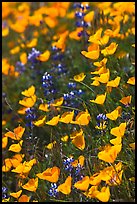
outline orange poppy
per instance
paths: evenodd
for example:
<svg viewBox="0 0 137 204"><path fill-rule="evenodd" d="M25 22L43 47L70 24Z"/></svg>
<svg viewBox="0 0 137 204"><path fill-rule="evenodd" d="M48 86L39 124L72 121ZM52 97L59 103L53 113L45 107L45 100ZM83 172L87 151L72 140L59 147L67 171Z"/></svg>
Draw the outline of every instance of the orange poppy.
<svg viewBox="0 0 137 204"><path fill-rule="evenodd" d="M27 55L24 51L20 56L20 61L24 64L28 63L27 62Z"/></svg>
<svg viewBox="0 0 137 204"><path fill-rule="evenodd" d="M130 77L127 82L128 84L135 85L135 77Z"/></svg>
<svg viewBox="0 0 137 204"><path fill-rule="evenodd" d="M7 136L3 136L2 139L2 148L6 148L6 147L8 143L8 137Z"/></svg>
<svg viewBox="0 0 137 204"><path fill-rule="evenodd" d="M38 127L39 127L43 126L46 119L46 116L41 116L38 120L33 122L34 125Z"/></svg>
<svg viewBox="0 0 137 204"><path fill-rule="evenodd" d="M76 124L84 126L84 125L88 125L91 118L89 113L87 109L86 110L86 111L79 112L75 119L75 121L71 121L72 124Z"/></svg>
<svg viewBox="0 0 137 204"><path fill-rule="evenodd" d="M71 185L72 177L70 176L68 176L64 183L59 185L57 189L58 191L63 193L63 194L67 195L71 193Z"/></svg>
<svg viewBox="0 0 137 204"><path fill-rule="evenodd" d="M121 77L116 77L114 80L108 81L107 86L108 87L118 87L120 82Z"/></svg>
<svg viewBox="0 0 137 204"><path fill-rule="evenodd" d="M49 104L40 104L39 106L39 110L46 111L44 112L49 112L48 105Z"/></svg>
<svg viewBox="0 0 137 204"><path fill-rule="evenodd" d="M62 97L60 98L59 98L53 101L50 105L55 106L61 106L63 104L64 98Z"/></svg>
<svg viewBox="0 0 137 204"><path fill-rule="evenodd" d="M22 147L23 140L22 140L17 144L12 144L9 148L8 150L13 152L17 152L17 153L21 151Z"/></svg>
<svg viewBox="0 0 137 204"><path fill-rule="evenodd" d="M45 123L48 125L56 126L58 124L60 115L53 117L53 118Z"/></svg>
<svg viewBox="0 0 137 204"><path fill-rule="evenodd" d="M22 190L17 191L19 192L14 193L10 193L10 197L11 196L15 198L19 198L22 192Z"/></svg>
<svg viewBox="0 0 137 204"><path fill-rule="evenodd" d="M101 49L101 53L105 56L114 54L118 46L119 45L114 42L112 42L109 46L102 50Z"/></svg>
<svg viewBox="0 0 137 204"><path fill-rule="evenodd" d="M53 168L49 168L44 171L44 172L36 174L38 178L49 181L55 183L58 181L60 173L60 169L58 167L54 166Z"/></svg>
<svg viewBox="0 0 137 204"><path fill-rule="evenodd" d="M89 176L86 176L82 178L83 179L79 181L74 184L74 187L80 190L85 191L88 189L89 185Z"/></svg>
<svg viewBox="0 0 137 204"><path fill-rule="evenodd" d="M78 82L79 82L83 81L86 76L83 72L79 74L74 76L74 80Z"/></svg>
<svg viewBox="0 0 137 204"><path fill-rule="evenodd" d="M131 102L131 100L132 96L130 95L131 96L124 97L119 101L126 106L128 106Z"/></svg>
<svg viewBox="0 0 137 204"><path fill-rule="evenodd" d="M100 49L98 44L94 44L94 43L88 47L88 51L81 51L81 54L90 59L95 60L99 58L100 53Z"/></svg>
<svg viewBox="0 0 137 204"><path fill-rule="evenodd" d="M84 150L85 146L85 142L84 135L80 135L76 136L73 140L72 138L72 142L78 149L83 150Z"/></svg>
<svg viewBox="0 0 137 204"><path fill-rule="evenodd" d="M29 108L33 107L36 101L36 97L37 99L36 95L34 95L30 97L25 97L24 99L19 101L19 105L20 104L28 108Z"/></svg>
<svg viewBox="0 0 137 204"><path fill-rule="evenodd" d="M22 188L32 192L35 192L37 190L38 184L38 178L34 179L34 178L30 179L29 180L26 184L22 186Z"/></svg>
<svg viewBox="0 0 137 204"><path fill-rule="evenodd" d="M118 127L112 128L110 132L111 134L117 137L123 137L126 129L126 123L121 123Z"/></svg>
<svg viewBox="0 0 137 204"><path fill-rule="evenodd" d="M37 59L43 62L47 61L49 59L50 55L50 54L49 50L46 50L45 52L37 57Z"/></svg>
<svg viewBox="0 0 137 204"><path fill-rule="evenodd" d="M30 198L31 197L27 197L29 196L23 194L18 200L18 202L29 202Z"/></svg>
<svg viewBox="0 0 137 204"><path fill-rule="evenodd" d="M104 150L98 153L98 157L99 159L104 161L107 162L113 163L115 160L117 156L121 150L122 146L122 144L118 144L120 145L109 146L111 145L106 146Z"/></svg>
<svg viewBox="0 0 137 204"><path fill-rule="evenodd" d="M5 133L5 136L10 138L14 140L20 140L22 137L24 133L25 130L26 129L21 126L17 126L19 127L15 128L13 132L9 131L10 132Z"/></svg>
<svg viewBox="0 0 137 204"><path fill-rule="evenodd" d="M80 155L77 160L73 161L71 164L72 166L77 167L77 166L79 163L82 167L84 165L84 161L85 159L83 155Z"/></svg>
<svg viewBox="0 0 137 204"><path fill-rule="evenodd" d="M27 97L30 97L34 95L35 93L35 86L31 85L33 86L30 87L26 90L21 92L21 94Z"/></svg>
<svg viewBox="0 0 137 204"><path fill-rule="evenodd" d="M63 113L63 114L59 120L59 122L62 122L67 124L72 122L71 121L73 120L74 115L74 111L70 112L67 112Z"/></svg>
<svg viewBox="0 0 137 204"><path fill-rule="evenodd" d="M106 97L106 92L105 94L97 95L96 99L94 100L90 100L90 102L96 103L102 105L104 104Z"/></svg>

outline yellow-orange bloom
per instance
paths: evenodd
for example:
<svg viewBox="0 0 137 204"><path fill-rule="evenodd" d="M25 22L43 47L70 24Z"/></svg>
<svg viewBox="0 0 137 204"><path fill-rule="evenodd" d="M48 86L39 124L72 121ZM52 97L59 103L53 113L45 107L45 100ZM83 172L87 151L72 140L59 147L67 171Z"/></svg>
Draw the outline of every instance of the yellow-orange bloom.
<svg viewBox="0 0 137 204"><path fill-rule="evenodd" d="M59 185L57 189L60 193L61 192L66 195L70 194L71 190L71 185L72 177L70 176L68 176L64 183Z"/></svg>
<svg viewBox="0 0 137 204"><path fill-rule="evenodd" d="M118 145L110 146L110 145L106 147L105 148L104 150L98 153L98 157L99 159L104 161L107 162L113 163L115 160L117 156L120 152L122 147L122 144L120 144Z"/></svg>
<svg viewBox="0 0 137 204"><path fill-rule="evenodd" d="M109 46L102 50L101 49L101 53L105 56L114 54L117 48L118 44L117 44L114 42L112 42Z"/></svg>
<svg viewBox="0 0 137 204"><path fill-rule="evenodd" d="M17 144L12 144L9 148L8 150L13 152L17 152L17 153L21 151L22 147L23 140L22 140Z"/></svg>
<svg viewBox="0 0 137 204"><path fill-rule="evenodd" d="M29 180L26 184L22 186L22 188L32 192L35 192L37 190L38 184L38 178L35 179L33 178Z"/></svg>
<svg viewBox="0 0 137 204"><path fill-rule="evenodd" d="M100 49L98 44L94 44L94 43L88 47L88 51L81 51L81 54L88 58L93 60L97 60L99 57L100 53Z"/></svg>
<svg viewBox="0 0 137 204"><path fill-rule="evenodd" d="M74 184L74 187L80 190L85 191L88 189L89 185L89 176L86 176L82 178L83 179L79 181Z"/></svg>
<svg viewBox="0 0 137 204"><path fill-rule="evenodd" d="M41 179L49 181L55 183L58 181L60 173L60 169L58 167L54 166L53 168L49 168L44 171L45 172L39 173L38 172L37 177Z"/></svg>
<svg viewBox="0 0 137 204"><path fill-rule="evenodd" d="M15 198L19 198L22 192L22 190L17 191L19 192L14 193L10 193L10 197L11 196Z"/></svg>

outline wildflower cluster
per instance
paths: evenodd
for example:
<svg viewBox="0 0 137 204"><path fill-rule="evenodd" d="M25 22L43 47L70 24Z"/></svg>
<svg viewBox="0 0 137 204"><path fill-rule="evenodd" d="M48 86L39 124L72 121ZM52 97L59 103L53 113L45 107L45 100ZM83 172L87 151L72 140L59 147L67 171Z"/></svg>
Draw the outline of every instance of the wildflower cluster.
<svg viewBox="0 0 137 204"><path fill-rule="evenodd" d="M2 202L109 202L135 202L135 197L135 74L135 2L2 2Z"/></svg>

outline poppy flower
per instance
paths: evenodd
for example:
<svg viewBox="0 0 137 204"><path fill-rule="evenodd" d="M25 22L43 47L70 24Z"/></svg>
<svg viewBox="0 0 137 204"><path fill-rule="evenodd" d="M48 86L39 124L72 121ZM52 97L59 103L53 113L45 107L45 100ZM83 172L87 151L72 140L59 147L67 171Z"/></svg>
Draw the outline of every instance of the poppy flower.
<svg viewBox="0 0 137 204"><path fill-rule="evenodd" d="M114 42L112 42L109 46L102 50L101 49L101 53L105 56L114 54L117 48L118 44L117 44Z"/></svg>
<svg viewBox="0 0 137 204"><path fill-rule="evenodd" d="M70 139L73 139L78 136L83 134L83 130L81 128L79 131L75 131L70 135Z"/></svg>
<svg viewBox="0 0 137 204"><path fill-rule="evenodd" d="M49 168L44 171L45 172L39 173L38 172L37 177L41 179L49 181L53 183L56 183L58 181L60 173L60 169L58 167L54 166L53 168Z"/></svg>
<svg viewBox="0 0 137 204"><path fill-rule="evenodd" d="M81 51L81 54L88 58L93 60L97 60L99 57L100 53L100 49L98 44L94 44L94 43L88 47L88 51Z"/></svg>
<svg viewBox="0 0 137 204"><path fill-rule="evenodd" d="M84 17L84 21L88 23L88 22L92 22L94 18L95 14L95 12L93 11L91 11L87 13Z"/></svg>
<svg viewBox="0 0 137 204"><path fill-rule="evenodd" d="M134 143L130 143L129 146L133 149L131 150L135 150L135 141Z"/></svg>
<svg viewBox="0 0 137 204"><path fill-rule="evenodd" d="M13 152L17 152L17 153L21 151L22 147L23 140L22 140L17 144L12 144L9 148L8 150Z"/></svg>
<svg viewBox="0 0 137 204"><path fill-rule="evenodd" d="M66 30L65 32L61 33L57 42L52 43L52 46L56 46L58 48L62 50L63 53L65 49L66 44L65 46L65 42L69 32Z"/></svg>
<svg viewBox="0 0 137 204"><path fill-rule="evenodd" d="M69 137L70 136L66 135L62 137L61 136L61 141L66 142L68 141Z"/></svg>
<svg viewBox="0 0 137 204"><path fill-rule="evenodd" d="M3 58L2 61L2 73L6 75L8 75L10 67L10 63L9 65L8 60L7 58Z"/></svg>
<svg viewBox="0 0 137 204"><path fill-rule="evenodd" d="M90 184L96 186L98 186L100 183L102 179L101 180L101 175L98 173L93 174L91 177L90 175L89 182Z"/></svg>
<svg viewBox="0 0 137 204"><path fill-rule="evenodd" d="M94 43L98 44L99 40L100 40L103 29L101 28L99 28L94 35L90 36L88 41Z"/></svg>
<svg viewBox="0 0 137 204"><path fill-rule="evenodd" d="M6 147L8 143L8 137L7 136L3 136L2 139L2 147L3 149L6 148Z"/></svg>
<svg viewBox="0 0 137 204"><path fill-rule="evenodd" d="M5 133L5 136L10 138L14 140L20 140L22 137L24 133L25 130L26 129L21 126L17 126L19 127L15 128L13 132L9 131L10 132Z"/></svg>
<svg viewBox="0 0 137 204"><path fill-rule="evenodd" d="M78 36L78 32L79 33L84 29L81 27L77 27L76 30L73 31L69 33L69 38L77 40L80 40L81 38L81 36Z"/></svg>
<svg viewBox="0 0 137 204"><path fill-rule="evenodd" d="M57 107L55 106L61 106L63 104L64 98L62 97L57 99L55 99L50 105Z"/></svg>
<svg viewBox="0 0 137 204"><path fill-rule="evenodd" d="M104 67L105 67L108 59L106 58L102 58L104 59L99 62L94 62L93 65L99 67L99 68Z"/></svg>
<svg viewBox="0 0 137 204"><path fill-rule="evenodd" d="M4 165L2 167L2 172L6 172L10 171L10 170L12 166L12 164L9 158L8 158L4 160Z"/></svg>
<svg viewBox="0 0 137 204"><path fill-rule="evenodd" d="M118 127L112 128L110 132L111 134L117 137L123 137L126 129L126 123L121 123Z"/></svg>
<svg viewBox="0 0 137 204"><path fill-rule="evenodd" d="M131 102L131 100L132 96L130 95L131 96L124 97L119 101L126 106L128 106Z"/></svg>
<svg viewBox="0 0 137 204"><path fill-rule="evenodd" d="M110 143L114 145L118 145L121 144L122 140L122 138L118 136L119 137L114 138L116 139L112 139L111 138Z"/></svg>
<svg viewBox="0 0 137 204"><path fill-rule="evenodd" d="M102 105L104 104L106 97L106 92L105 94L97 95L96 99L94 100L90 100L90 102L91 102Z"/></svg>
<svg viewBox="0 0 137 204"><path fill-rule="evenodd" d="M135 85L135 77L130 77L127 82L128 84Z"/></svg>
<svg viewBox="0 0 137 204"><path fill-rule="evenodd" d="M3 27L2 28L2 37L4 37L8 36L9 32L9 27L7 26Z"/></svg>
<svg viewBox="0 0 137 204"><path fill-rule="evenodd" d="M12 164L12 165L15 169L22 161L25 155L23 154L15 154L10 160Z"/></svg>
<svg viewBox="0 0 137 204"><path fill-rule="evenodd" d="M98 80L95 80L90 84L94 86L99 86L100 84Z"/></svg>
<svg viewBox="0 0 137 204"><path fill-rule="evenodd" d="M36 95L34 95L30 97L25 97L24 99L19 101L19 105L20 104L28 108L29 108L33 107L36 101L36 97L37 99Z"/></svg>
<svg viewBox="0 0 137 204"><path fill-rule="evenodd" d="M71 185L72 177L70 176L68 176L64 183L59 185L57 189L58 191L63 193L63 194L67 195L71 193Z"/></svg>
<svg viewBox="0 0 137 204"><path fill-rule="evenodd" d="M121 172L122 164L120 161L119 163L118 163L113 166L109 166L100 171L100 176L102 180L106 182L106 184L113 186L111 185L117 185L121 183L122 179L117 178L119 177L119 173Z"/></svg>
<svg viewBox="0 0 137 204"><path fill-rule="evenodd" d="M22 163L21 163L14 169L11 171L13 172L21 174L25 174L29 173L29 172L34 164L36 164L36 159L33 159L27 162L25 161Z"/></svg>
<svg viewBox="0 0 137 204"><path fill-rule="evenodd" d="M48 105L49 104L40 104L39 106L39 110L46 111L44 112L49 112Z"/></svg>
<svg viewBox="0 0 137 204"><path fill-rule="evenodd" d="M18 200L18 202L29 202L30 198L31 197L27 197L29 196L23 194Z"/></svg>
<svg viewBox="0 0 137 204"><path fill-rule="evenodd" d="M76 124L84 126L89 124L89 122L91 118L89 113L87 109L86 111L79 112L75 119L75 121L71 121L72 124Z"/></svg>
<svg viewBox="0 0 137 204"><path fill-rule="evenodd" d="M88 189L89 185L89 176L86 176L82 178L83 179L79 181L74 184L74 187L80 190L85 191Z"/></svg>
<svg viewBox="0 0 137 204"><path fill-rule="evenodd" d="M101 28L99 29L98 29L94 35L90 36L88 41L94 43L101 45L103 45L107 44L109 40L109 36L108 35L104 35L102 38L101 36L103 29Z"/></svg>
<svg viewBox="0 0 137 204"><path fill-rule="evenodd" d="M84 135L80 135L76 136L73 140L72 138L72 142L78 149L83 150L84 150L85 146L85 142Z"/></svg>
<svg viewBox="0 0 137 204"><path fill-rule="evenodd" d="M34 95L35 93L35 86L31 85L33 86L30 87L26 90L21 92L21 94L27 97L30 97Z"/></svg>
<svg viewBox="0 0 137 204"><path fill-rule="evenodd" d="M37 190L38 184L38 178L34 179L34 178L30 179L29 180L26 184L22 186L22 188L29 191L34 192Z"/></svg>
<svg viewBox="0 0 137 204"><path fill-rule="evenodd" d="M106 114L107 118L109 118L111 120L116 120L121 114L121 107L120 106L118 107L113 111L109 113Z"/></svg>
<svg viewBox="0 0 137 204"><path fill-rule="evenodd" d="M118 87L120 82L121 77L116 77L115 79L107 82L107 87Z"/></svg>
<svg viewBox="0 0 137 204"><path fill-rule="evenodd" d="M78 164L80 164L81 168L84 164L84 161L85 159L83 155L80 155L77 160L74 160L71 164L72 166L77 167Z"/></svg>
<svg viewBox="0 0 137 204"><path fill-rule="evenodd" d="M33 122L34 125L38 127L39 127L43 126L46 119L46 116L41 116L38 120Z"/></svg>
<svg viewBox="0 0 137 204"><path fill-rule="evenodd" d="M19 198L22 192L22 190L17 191L19 192L14 193L10 193L10 197L11 196L15 198Z"/></svg>
<svg viewBox="0 0 137 204"><path fill-rule="evenodd" d="M27 55L24 51L20 56L20 60L22 64L26 64L27 62Z"/></svg>
<svg viewBox="0 0 137 204"><path fill-rule="evenodd" d="M104 150L98 153L98 157L99 159L104 161L107 162L113 163L115 160L117 156L121 150L122 146L122 144L120 144L118 145L110 146L110 145L106 147L105 148Z"/></svg>
<svg viewBox="0 0 137 204"><path fill-rule="evenodd" d="M27 107L24 107L20 108L17 112L20 114L24 114L22 115L26 114L27 109L29 109Z"/></svg>
<svg viewBox="0 0 137 204"><path fill-rule="evenodd" d="M36 47L38 39L37 38L33 38L32 40L26 43L26 45L29 49L30 48Z"/></svg>
<svg viewBox="0 0 137 204"><path fill-rule="evenodd" d="M83 72L79 74L74 76L74 80L78 82L82 82L86 76Z"/></svg>
<svg viewBox="0 0 137 204"><path fill-rule="evenodd" d="M74 115L74 111L70 112L67 112L63 113L60 119L59 118L59 122L62 122L67 124L71 122L73 119Z"/></svg>
<svg viewBox="0 0 137 204"><path fill-rule="evenodd" d="M83 193L86 197L92 198L95 198L95 196L94 192L97 191L98 186L92 186L92 187L88 189L89 190Z"/></svg>
<svg viewBox="0 0 137 204"><path fill-rule="evenodd" d="M53 148L56 143L56 141L52 141L54 142L50 143L47 145L45 147L50 150L51 149Z"/></svg>
<svg viewBox="0 0 137 204"><path fill-rule="evenodd" d="M20 47L18 46L16 46L16 47L10 50L10 54L15 55L13 54L17 54L20 50Z"/></svg>
<svg viewBox="0 0 137 204"><path fill-rule="evenodd" d="M107 69L105 73L100 74L100 77L91 78L91 79L95 79L95 80L100 82L103 83L107 83L109 81L110 73L109 69Z"/></svg>
<svg viewBox="0 0 137 204"><path fill-rule="evenodd" d="M96 198L102 202L108 202L110 198L110 190L108 185L107 187L103 187L102 186L101 191L96 190L98 191L94 191L95 198Z"/></svg>
<svg viewBox="0 0 137 204"><path fill-rule="evenodd" d="M51 120L46 122L45 124L55 126L58 124L60 115L53 117Z"/></svg>
<svg viewBox="0 0 137 204"><path fill-rule="evenodd" d="M49 50L46 50L45 52L37 57L37 59L43 62L47 61L49 59L50 55L50 54Z"/></svg>

